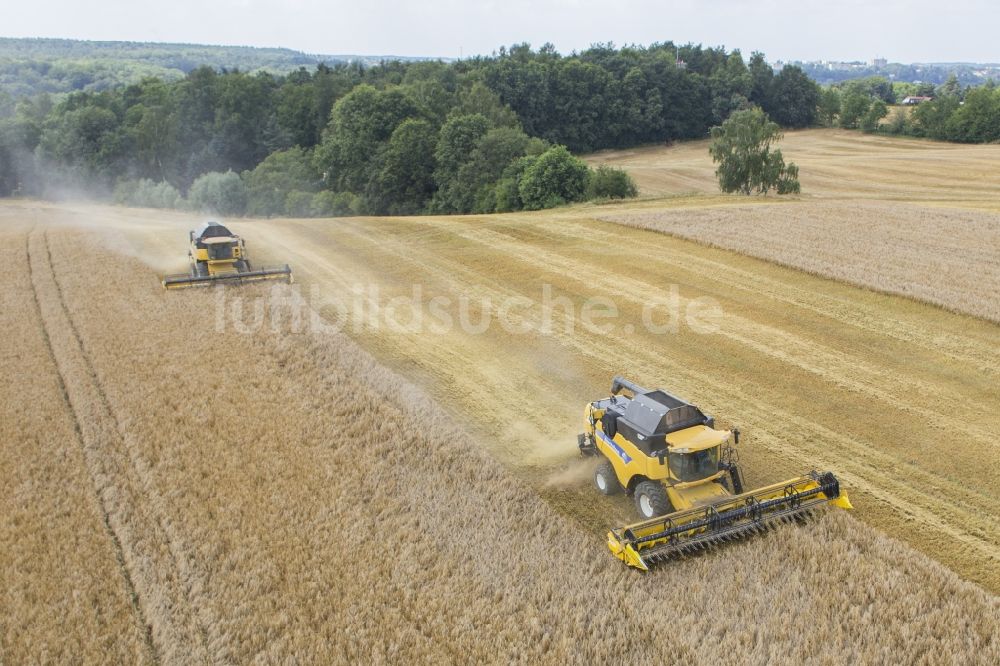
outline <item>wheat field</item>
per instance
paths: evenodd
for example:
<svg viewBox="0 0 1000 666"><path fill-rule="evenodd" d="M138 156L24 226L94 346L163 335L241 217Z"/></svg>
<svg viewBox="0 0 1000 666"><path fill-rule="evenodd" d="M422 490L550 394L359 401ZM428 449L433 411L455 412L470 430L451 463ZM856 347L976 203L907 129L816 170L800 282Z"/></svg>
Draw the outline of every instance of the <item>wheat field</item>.
<svg viewBox="0 0 1000 666"><path fill-rule="evenodd" d="M599 219L664 233L731 250L862 287L924 301L955 311L1000 323L1000 146L960 145L902 138L867 136L840 130L812 130L788 133L780 145L785 157L801 165L803 195L786 198L711 197L717 190L706 141L594 154L589 160L627 169L636 179L647 201L624 213L601 214Z"/></svg>
<svg viewBox="0 0 1000 666"><path fill-rule="evenodd" d="M499 458L533 480L550 501L595 530L632 515L629 503L596 503L587 480L551 488L546 477L571 456L582 396L603 396L611 376L623 373L646 385L662 385L710 410L723 424L740 426L748 437L744 463L755 484L780 480L814 468L833 468L852 487L860 517L993 590L1000 589L1000 534L993 518L1000 508L992 489L1000 486L1000 461L994 452L1000 429L1000 398L995 389L1000 367L1000 337L995 324L792 271L782 267L649 232L621 230L568 211L562 215L510 216L488 220L473 218L344 221L325 225L302 222L276 223L254 230L297 266L302 279L329 294L350 292L354 283L378 283L384 300L405 295L416 282L426 297L465 295L497 305L512 297L532 300L535 307L509 314L527 333L513 336L496 326L480 335L427 335L383 330L350 332L383 362L415 378L464 423L473 425ZM673 284L682 312L707 297L721 309L718 329L707 335L686 326L668 335L647 332L642 325L643 306L669 296ZM553 296L568 299L579 315L585 302L598 293L617 303L618 315L610 332L585 330L576 316L574 330L542 331L541 299L547 284Z"/></svg>
<svg viewBox="0 0 1000 666"><path fill-rule="evenodd" d="M0 238L4 286L0 293L0 319L3 323L2 364L4 376L0 388L0 468L3 480L2 520L3 546L0 551L0 657L4 663L50 663L118 661L125 662L152 658L147 649L147 626L135 600L136 586L131 573L122 566L121 536L126 528L108 523L107 506L117 500L86 446L84 435L97 436L89 427L101 425L72 418L66 380L57 368L52 349L65 343L65 331L50 332L41 326L42 307L48 316L58 316L58 303L37 298L36 284L51 288L51 274L35 274L28 260L29 244L26 225L6 219Z"/></svg>
<svg viewBox="0 0 1000 666"><path fill-rule="evenodd" d="M869 135L849 130L803 130L787 132L777 145L786 159L799 165L803 199L812 199L904 201L965 208L1000 210L997 190L1000 185L1000 146L954 144L918 139ZM671 146L651 146L628 150L600 152L587 157L592 164L607 164L624 168L636 179L642 197L649 199L695 194L717 195L718 187L706 140L679 143Z"/></svg>
<svg viewBox="0 0 1000 666"><path fill-rule="evenodd" d="M799 201L769 205L731 205L682 210L626 213L601 218L629 226L661 232L736 251L862 287L921 300L947 309L1000 322L1000 213L866 201L841 202Z"/></svg>
<svg viewBox="0 0 1000 666"><path fill-rule="evenodd" d="M647 576L620 567L580 522L562 514L474 439L430 395L380 365L345 335L293 332L289 321L250 332L216 331L201 314L213 311L218 293L164 293L141 259L105 249L104 233L75 228L50 210L18 210L28 221L4 225L6 303L4 318L20 334L4 336L4 357L32 364L22 402L4 402L3 465L22 468L20 489L4 496L4 619L0 655L5 663L55 660L240 663L293 661L594 663L628 655L642 660L708 662L731 657L762 664L805 652L827 662L878 661L946 662L959 655L985 664L999 659L1000 601L919 553L842 513L824 513L806 524L786 526L741 545L678 561ZM30 435L26 401L45 405L51 438ZM246 291L244 306L280 309L264 290ZM35 578L8 561L32 563Z"/></svg>
<svg viewBox="0 0 1000 666"><path fill-rule="evenodd" d="M915 143L912 169L881 202L846 185L785 203L651 189L650 183L674 183L660 153L693 148L648 149L644 200L501 216L230 221L257 261L291 263L297 285L162 292L159 275L184 269L186 231L203 219L193 214L23 201L0 202L4 381L0 390L0 468L4 472L0 564L0 663L490 662L589 663L617 660L787 662L807 654L824 663L995 663L1000 660L999 399L1000 333L996 323L925 303L928 293L893 296L891 287L860 288L827 240L843 216L862 218L879 233L895 234L897 258L930 252L929 234L945 224L982 273L990 270L990 197L975 198L975 179L957 178L954 199L933 198L937 160L959 175L981 161L979 148ZM741 458L750 487L817 469L835 470L856 505L855 512L823 511L810 520L638 575L610 557L602 540L607 527L635 518L628 498L598 496L574 448L582 405L605 394L614 373L666 388L701 405L724 427L742 427ZM435 297L473 302L470 318L504 320L479 331L384 326L364 313L332 326L342 302L381 303L411 295L417 285L424 316ZM817 131L788 137L829 151L827 169L897 159L881 139ZM950 251L934 269L948 276L937 295L974 304L993 299L989 280L958 279ZM708 245L736 209L750 218L739 253ZM643 308L662 301L685 315L667 332L646 329ZM616 305L609 329L587 328L582 311L597 296ZM936 288L915 279L917 260L881 277L916 291ZM793 269L786 256L810 247L827 268ZM705 243L619 223L647 225L666 220ZM756 228L768 229L783 241L760 249ZM799 239L781 231L797 219L804 221ZM553 322L539 305L548 296L557 304ZM770 262L750 256L777 247ZM710 327L693 324L704 308ZM325 326L302 326L301 313Z"/></svg>

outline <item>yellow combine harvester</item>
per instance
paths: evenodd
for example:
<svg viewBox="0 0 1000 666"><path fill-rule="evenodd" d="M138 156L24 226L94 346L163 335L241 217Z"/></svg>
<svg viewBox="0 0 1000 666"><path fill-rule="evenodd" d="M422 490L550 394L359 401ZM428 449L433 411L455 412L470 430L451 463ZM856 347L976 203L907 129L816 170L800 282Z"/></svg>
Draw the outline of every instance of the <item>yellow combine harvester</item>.
<svg viewBox="0 0 1000 666"><path fill-rule="evenodd" d="M189 233L190 246L189 251L190 273L165 276L162 282L164 288L169 289L204 286L220 283L238 283L271 280L282 280L288 283L293 281L290 266L252 268L248 259L243 239L233 233L224 226L214 221L208 221Z"/></svg>
<svg viewBox="0 0 1000 666"><path fill-rule="evenodd" d="M828 503L844 508L853 508L832 472L809 474L745 493L734 447L739 441L739 431L715 430L713 419L694 406L661 390L648 390L617 376L612 383L611 396L588 404L585 410L586 431L577 437L581 455L603 457L593 477L598 490L607 496L624 491L633 497L642 521L608 532L608 545L614 555L629 565L643 570L673 555L764 528L770 524L797 516L820 504Z"/></svg>

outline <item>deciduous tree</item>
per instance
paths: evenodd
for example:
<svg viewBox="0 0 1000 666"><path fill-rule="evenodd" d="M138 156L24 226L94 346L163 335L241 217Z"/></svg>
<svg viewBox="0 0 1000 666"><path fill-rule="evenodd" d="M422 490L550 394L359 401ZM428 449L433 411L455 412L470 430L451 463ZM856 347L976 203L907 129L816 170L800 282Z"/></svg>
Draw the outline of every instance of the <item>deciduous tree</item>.
<svg viewBox="0 0 1000 666"><path fill-rule="evenodd" d="M711 131L712 140L709 150L714 162L719 165L716 171L721 190L725 192L738 192L748 195L754 193L765 194L773 188L780 194L799 192L798 169L793 163L786 166L780 150L771 150L772 144L781 138L780 127L771 121L760 108L734 112L721 126L713 127Z"/></svg>
<svg viewBox="0 0 1000 666"><path fill-rule="evenodd" d="M575 157L563 146L553 146L528 165L521 177L518 188L524 209L535 210L552 207L581 200L585 197L590 174L588 167L583 161Z"/></svg>
<svg viewBox="0 0 1000 666"><path fill-rule="evenodd" d="M414 214L422 212L430 200L435 190L434 174L437 133L428 120L410 118L404 121L395 129L381 159L381 169L377 178L374 182L376 186L366 197L373 212L381 214Z"/></svg>

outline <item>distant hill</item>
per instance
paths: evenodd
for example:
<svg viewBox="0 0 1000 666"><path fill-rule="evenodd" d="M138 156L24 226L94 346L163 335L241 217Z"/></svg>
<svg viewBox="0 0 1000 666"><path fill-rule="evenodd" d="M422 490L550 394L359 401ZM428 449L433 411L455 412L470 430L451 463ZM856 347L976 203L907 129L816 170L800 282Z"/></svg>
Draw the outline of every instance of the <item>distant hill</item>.
<svg viewBox="0 0 1000 666"><path fill-rule="evenodd" d="M322 55L305 53L285 48L266 48L243 46L223 46L137 42L92 41L46 38L0 38L0 92L16 98L44 92L57 94L83 90L98 91L135 82L146 76L155 76L170 80L180 78L200 65L245 71L265 70L280 74L304 67L311 69L320 63L331 64L353 62L371 65L387 60L411 61L428 59L400 56Z"/></svg>

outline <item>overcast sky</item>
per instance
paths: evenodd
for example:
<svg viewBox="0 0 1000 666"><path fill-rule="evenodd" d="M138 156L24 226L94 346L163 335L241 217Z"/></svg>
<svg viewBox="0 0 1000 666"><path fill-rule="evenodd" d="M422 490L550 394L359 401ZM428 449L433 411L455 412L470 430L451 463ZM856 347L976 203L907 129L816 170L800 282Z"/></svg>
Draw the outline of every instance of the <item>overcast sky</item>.
<svg viewBox="0 0 1000 666"><path fill-rule="evenodd" d="M379 0L169 0L1 0L0 36L175 42L287 47L312 53L457 57L491 53L501 46L525 41L537 47L548 40L563 54L599 42L646 44L670 40L765 52L769 60L869 60L879 55L898 62L931 61L1000 62L1000 4L995 0L873 0L752 0L659 0L422 0L410 3Z"/></svg>

